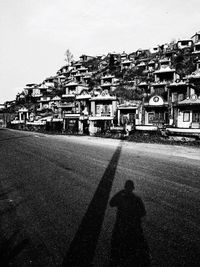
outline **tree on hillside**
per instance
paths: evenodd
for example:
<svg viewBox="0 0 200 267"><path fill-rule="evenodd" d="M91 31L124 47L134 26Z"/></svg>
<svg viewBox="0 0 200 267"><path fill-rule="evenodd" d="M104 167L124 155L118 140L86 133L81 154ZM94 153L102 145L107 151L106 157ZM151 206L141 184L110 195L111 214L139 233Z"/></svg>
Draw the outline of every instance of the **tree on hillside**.
<svg viewBox="0 0 200 267"><path fill-rule="evenodd" d="M89 82L89 91L92 91L96 86L100 85L100 77L98 76L92 75L91 80Z"/></svg>
<svg viewBox="0 0 200 267"><path fill-rule="evenodd" d="M191 57L191 53L186 50L187 51L182 50L178 50L176 55L174 56L173 61L173 65L175 68L177 72L180 76L181 80L185 75L187 75L191 73L195 70L196 67L193 61L193 58Z"/></svg>
<svg viewBox="0 0 200 267"><path fill-rule="evenodd" d="M135 80L133 79L138 78L142 79L147 78L147 73L144 73L144 69L135 67L134 67L131 69L123 70L124 74L123 72L123 78L125 82L128 81Z"/></svg>
<svg viewBox="0 0 200 267"><path fill-rule="evenodd" d="M67 49L64 55L65 55L65 59L64 59L67 63L67 65L70 65L73 60L74 56L73 55L69 49Z"/></svg>
<svg viewBox="0 0 200 267"><path fill-rule="evenodd" d="M113 92L113 94L117 96L119 98L121 98L125 100L141 100L142 98L142 92L138 89L128 89L123 86L118 86Z"/></svg>

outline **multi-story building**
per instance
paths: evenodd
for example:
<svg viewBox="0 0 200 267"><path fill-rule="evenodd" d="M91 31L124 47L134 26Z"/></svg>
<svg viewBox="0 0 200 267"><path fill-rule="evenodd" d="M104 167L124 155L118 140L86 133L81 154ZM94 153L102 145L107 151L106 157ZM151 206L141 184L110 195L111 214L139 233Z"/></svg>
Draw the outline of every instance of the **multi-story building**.
<svg viewBox="0 0 200 267"><path fill-rule="evenodd" d="M191 38L193 41L194 45L192 54L195 56L200 55L200 32L198 32L194 34Z"/></svg>
<svg viewBox="0 0 200 267"><path fill-rule="evenodd" d="M91 97L90 101L91 103L91 113L89 117L89 131L91 135L92 135L98 132L105 132L113 123L114 117L116 116L117 104L117 99L115 96L111 96L108 91L109 90L104 90L99 94Z"/></svg>
<svg viewBox="0 0 200 267"><path fill-rule="evenodd" d="M154 72L155 80L154 82L150 84L150 92L149 92L144 95L143 110L143 120L145 125L156 125L160 126L169 124L169 100L168 89L167 85L176 81L179 77L175 70L176 69L171 68L168 66L164 65L164 67L161 63L159 71L158 69Z"/></svg>
<svg viewBox="0 0 200 267"><path fill-rule="evenodd" d="M40 98L40 100L38 100L39 106L40 107L36 110L40 112L46 111L50 109L51 109L50 103L51 97L51 96L46 95L42 95Z"/></svg>
<svg viewBox="0 0 200 267"><path fill-rule="evenodd" d="M126 59L123 61L121 61L121 70L127 69L131 69L133 66L134 65L132 60Z"/></svg>
<svg viewBox="0 0 200 267"><path fill-rule="evenodd" d="M179 40L177 43L177 48L179 49L192 48L193 44L193 41L190 39L182 39L184 40Z"/></svg>
<svg viewBox="0 0 200 267"><path fill-rule="evenodd" d="M179 101L177 107L178 105L177 127L190 128L196 128L200 129L200 92L199 88L200 82L200 70L195 71L197 72L187 76L188 80L187 93L184 94L183 97L182 101Z"/></svg>
<svg viewBox="0 0 200 267"><path fill-rule="evenodd" d="M137 125L141 124L141 120L142 112L141 106L142 102L140 101L126 101L123 103L118 105L117 108L117 114L118 126L125 126L130 125L133 129L135 125Z"/></svg>
<svg viewBox="0 0 200 267"><path fill-rule="evenodd" d="M66 84L66 91L64 95L62 95L62 102L60 107L63 108L62 113L64 124L64 130L68 131L77 132L78 134L79 130L79 120L81 109L80 111L80 106L79 101L75 98L80 95L83 90L86 90L87 92L88 87L84 85L79 84L75 82L71 82Z"/></svg>
<svg viewBox="0 0 200 267"><path fill-rule="evenodd" d="M115 76L113 75L104 75L106 76L102 76L101 79L101 86L103 90L108 90L109 92L111 91L113 86L114 86L114 82Z"/></svg>
<svg viewBox="0 0 200 267"><path fill-rule="evenodd" d="M90 98L91 100L91 95L88 91L88 89L83 89L80 94L76 96L76 100L78 107L78 113L80 114L79 118L78 131L80 134L89 134L89 116L91 113L91 105Z"/></svg>
<svg viewBox="0 0 200 267"><path fill-rule="evenodd" d="M189 94L188 91L188 84L186 81L176 80L176 81L169 84L168 86L169 106L170 110L169 117L169 125L173 125L175 127L179 127L180 125L180 121L178 120L179 116L180 115L178 105L185 99L186 99Z"/></svg>

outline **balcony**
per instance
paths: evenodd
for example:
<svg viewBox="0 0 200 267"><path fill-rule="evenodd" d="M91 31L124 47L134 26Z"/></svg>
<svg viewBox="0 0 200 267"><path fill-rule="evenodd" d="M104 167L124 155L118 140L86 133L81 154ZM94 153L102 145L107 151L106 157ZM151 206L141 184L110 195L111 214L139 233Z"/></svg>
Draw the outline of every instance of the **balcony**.
<svg viewBox="0 0 200 267"><path fill-rule="evenodd" d="M171 101L173 105L176 105L180 102L186 99L188 97L186 95L182 94L177 95L175 94L173 95L172 93L172 100Z"/></svg>
<svg viewBox="0 0 200 267"><path fill-rule="evenodd" d="M75 94L70 93L68 94L64 94L63 93L62 98L75 98Z"/></svg>
<svg viewBox="0 0 200 267"><path fill-rule="evenodd" d="M80 115L80 113L75 113L74 111L70 111L68 112L63 112L63 118L66 119L68 118L73 119L79 119Z"/></svg>
<svg viewBox="0 0 200 267"><path fill-rule="evenodd" d="M111 116L111 112L102 112L95 115L98 116L102 116L100 117L104 116L105 117L106 116L107 117Z"/></svg>
<svg viewBox="0 0 200 267"><path fill-rule="evenodd" d="M48 102L52 99L49 97L41 97L39 101L40 102Z"/></svg>
<svg viewBox="0 0 200 267"><path fill-rule="evenodd" d="M74 107L75 103L74 105L74 102L70 102L68 103L62 103L58 104L58 106L56 107L61 108L70 108Z"/></svg>

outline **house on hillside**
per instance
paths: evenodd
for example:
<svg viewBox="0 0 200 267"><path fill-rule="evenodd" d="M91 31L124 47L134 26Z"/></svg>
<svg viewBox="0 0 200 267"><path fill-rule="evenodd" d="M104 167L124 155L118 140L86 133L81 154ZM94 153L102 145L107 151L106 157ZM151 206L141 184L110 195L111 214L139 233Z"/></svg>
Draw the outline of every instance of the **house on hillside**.
<svg viewBox="0 0 200 267"><path fill-rule="evenodd" d="M49 92L53 90L55 87L55 78L57 78L57 76L52 76L47 78L43 81L43 85L47 87L49 91Z"/></svg>
<svg viewBox="0 0 200 267"><path fill-rule="evenodd" d="M5 105L4 104L0 104L0 128L7 126L6 125L6 123L4 113Z"/></svg>
<svg viewBox="0 0 200 267"><path fill-rule="evenodd" d="M44 95L40 96L40 99L38 100L39 106L37 109L38 112L42 112L49 111L51 108L50 104L51 96L49 95Z"/></svg>
<svg viewBox="0 0 200 267"><path fill-rule="evenodd" d="M51 99L49 103L50 108L51 108L55 115L56 113L58 116L59 113L59 109L61 101L61 97L57 96L56 96L52 98Z"/></svg>
<svg viewBox="0 0 200 267"><path fill-rule="evenodd" d="M157 66L156 62L154 60L150 60L147 64L147 71L150 73L154 72Z"/></svg>
<svg viewBox="0 0 200 267"><path fill-rule="evenodd" d="M174 90L174 87L171 83L170 88L172 98L173 126L173 128L167 128L167 132L171 135L179 135L192 137L200 137L200 89L199 91L200 85L200 72L198 69L196 72L190 75L185 79L185 85L183 81L178 85L176 90Z"/></svg>
<svg viewBox="0 0 200 267"><path fill-rule="evenodd" d="M142 60L141 60L139 61L135 64L135 65L137 69L141 71L145 71L146 70L146 66L147 66L146 62Z"/></svg>
<svg viewBox="0 0 200 267"><path fill-rule="evenodd" d="M83 77L87 74L88 70L89 69L83 66L81 66L77 71L75 75L74 76L76 82L79 82L77 83L83 82Z"/></svg>
<svg viewBox="0 0 200 267"><path fill-rule="evenodd" d="M198 43L200 40L200 31L198 32L197 32L190 38L192 39L194 43Z"/></svg>
<svg viewBox="0 0 200 267"><path fill-rule="evenodd" d="M194 43L194 49L192 53L192 54L196 56L197 54L199 57L200 53L200 41L196 43Z"/></svg>
<svg viewBox="0 0 200 267"><path fill-rule="evenodd" d="M54 89L54 87L49 87L48 84L47 84L44 82L42 83L38 85L37 84L37 89L40 90L40 96L43 95L47 95L51 93Z"/></svg>
<svg viewBox="0 0 200 267"><path fill-rule="evenodd" d="M26 107L22 107L17 111L18 115L18 119L19 123L25 123L29 118L29 111Z"/></svg>
<svg viewBox="0 0 200 267"><path fill-rule="evenodd" d="M30 96L37 101L41 96L41 92L40 87L36 84L26 84L26 87L24 89L25 95Z"/></svg>
<svg viewBox="0 0 200 267"><path fill-rule="evenodd" d="M177 43L177 48L179 49L192 48L193 44L193 40L191 39L182 39L184 40L179 40Z"/></svg>
<svg viewBox="0 0 200 267"><path fill-rule="evenodd" d="M69 79L70 73L71 72L66 72L68 73L61 73L56 76L54 76L54 81L53 79L54 83L54 88L58 88L58 87Z"/></svg>
<svg viewBox="0 0 200 267"><path fill-rule="evenodd" d="M76 96L76 100L78 108L78 113L80 114L79 118L78 131L80 134L89 134L89 116L91 113L91 105L90 98L91 100L91 95L88 91L86 88L82 90L80 94Z"/></svg>
<svg viewBox="0 0 200 267"><path fill-rule="evenodd" d="M101 77L101 88L104 90L108 90L110 92L112 89L113 84L114 86L114 82L115 76L113 75L107 74L109 75L105 75Z"/></svg>
<svg viewBox="0 0 200 267"><path fill-rule="evenodd" d="M75 62L74 62L72 66L74 70L78 70L80 67L81 69L82 63L81 61L77 61Z"/></svg>
<svg viewBox="0 0 200 267"><path fill-rule="evenodd" d="M63 94L61 98L61 102L59 106L62 110L62 113L69 114L77 113L76 112L76 105L75 101L76 95L77 95L79 90L78 89L78 85L80 85L76 82L75 82L72 81L65 84L65 94Z"/></svg>
<svg viewBox="0 0 200 267"><path fill-rule="evenodd" d="M177 127L180 125L179 114L180 116L179 107L179 103L180 103L185 99L187 98L189 94L189 90L187 81L180 80L176 80L176 81L169 84L168 85L169 106L169 113L170 111L169 120L169 125L174 125L172 126Z"/></svg>
<svg viewBox="0 0 200 267"><path fill-rule="evenodd" d="M92 76L92 72L87 72L87 74L86 72L82 78L83 82L83 84L85 84L89 85L90 81L91 83Z"/></svg>
<svg viewBox="0 0 200 267"><path fill-rule="evenodd" d="M8 101L4 102L5 108L8 109L15 105L16 104L16 100L11 100L13 101Z"/></svg>
<svg viewBox="0 0 200 267"><path fill-rule="evenodd" d="M200 71L199 69L193 73L192 74L187 76L187 81L188 85L187 90L187 94L185 94L183 100L179 102L178 103L178 116L177 127L192 128L196 128L200 129Z"/></svg>
<svg viewBox="0 0 200 267"><path fill-rule="evenodd" d="M96 57L87 55L83 55L79 57L80 59L81 64L83 62L88 62L88 61L93 59Z"/></svg>
<svg viewBox="0 0 200 267"><path fill-rule="evenodd" d="M69 75L70 80L75 80L75 76L78 72L78 70L74 68L74 70L73 68L70 72L70 77Z"/></svg>
<svg viewBox="0 0 200 267"><path fill-rule="evenodd" d="M107 131L113 123L113 121L116 115L117 105L117 99L115 96L111 96L108 91L109 90L103 90L101 93L95 96L92 96L90 100L91 104L91 113L89 117L89 131L90 135L94 135L96 133L103 133Z"/></svg>
<svg viewBox="0 0 200 267"><path fill-rule="evenodd" d="M198 32L194 34L191 38L193 41L194 45L192 54L195 56L199 56L200 54L200 32Z"/></svg>
<svg viewBox="0 0 200 267"><path fill-rule="evenodd" d="M64 95L62 95L62 104L61 102L62 107L63 125L64 131L72 132L77 133L79 132L79 120L81 112L81 107L80 100L76 98L84 91L88 91L88 87L84 85L76 83L77 82L71 82L67 84L66 85L66 91Z"/></svg>
<svg viewBox="0 0 200 267"><path fill-rule="evenodd" d="M159 68L171 67L171 60L169 58L165 57L162 57L164 58L161 58L158 60L158 64Z"/></svg>
<svg viewBox="0 0 200 267"><path fill-rule="evenodd" d="M151 48L150 49L150 53L154 55L160 52L160 47L159 46L155 46Z"/></svg>
<svg viewBox="0 0 200 267"><path fill-rule="evenodd" d="M129 69L133 67L133 65L134 65L132 60L126 59L125 60L121 62L121 70L125 69Z"/></svg>
<svg viewBox="0 0 200 267"><path fill-rule="evenodd" d="M148 94L145 93L144 97L143 108L143 119L142 119L145 125L154 125L160 127L165 124L169 125L169 102L168 89L167 85L176 81L179 77L175 70L176 69L173 69L168 66L162 66L162 64L160 69L155 71L154 74L154 81L150 86L150 93Z"/></svg>
<svg viewBox="0 0 200 267"><path fill-rule="evenodd" d="M5 105L4 104L0 104L0 111L2 111L5 107Z"/></svg>
<svg viewBox="0 0 200 267"><path fill-rule="evenodd" d="M120 56L121 62L122 62L128 59L128 55L124 50L123 53L120 54Z"/></svg>
<svg viewBox="0 0 200 267"><path fill-rule="evenodd" d="M132 127L136 125L139 125L141 121L142 112L141 105L141 101L125 101L125 102L117 106L117 112L118 126L125 126L129 125Z"/></svg>
<svg viewBox="0 0 200 267"><path fill-rule="evenodd" d="M57 74L58 74L61 75L59 74L63 75L67 74L69 71L70 67L67 65L62 66L58 71Z"/></svg>

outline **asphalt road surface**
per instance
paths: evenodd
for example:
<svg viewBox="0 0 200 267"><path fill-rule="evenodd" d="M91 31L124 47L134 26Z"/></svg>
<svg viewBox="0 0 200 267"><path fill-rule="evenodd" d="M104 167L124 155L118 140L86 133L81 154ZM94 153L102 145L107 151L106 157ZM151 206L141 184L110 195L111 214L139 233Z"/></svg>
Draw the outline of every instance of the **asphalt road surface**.
<svg viewBox="0 0 200 267"><path fill-rule="evenodd" d="M136 193L142 197L148 214L143 222L144 231L150 248L152 259L152 266L200 266L200 150L197 148L135 143L129 143L124 141L86 137L47 135L43 134L2 129L0 133L0 213L0 256L9 259L10 266L69 266L68 257L79 259L78 266L91 266L107 266L110 255L110 241L116 214L116 210L108 205L109 199L118 191L122 189L127 179L133 179L136 187ZM8 251L2 251L6 247Z"/></svg>

